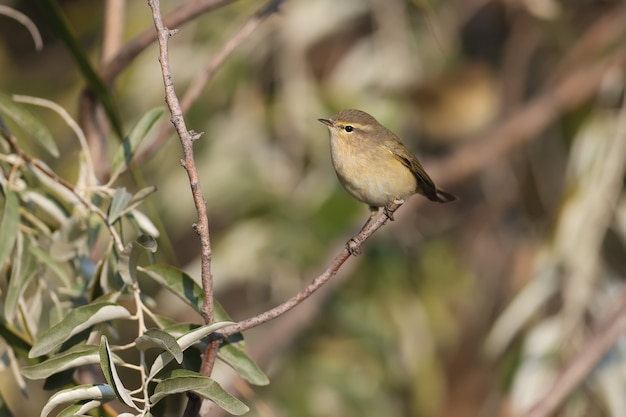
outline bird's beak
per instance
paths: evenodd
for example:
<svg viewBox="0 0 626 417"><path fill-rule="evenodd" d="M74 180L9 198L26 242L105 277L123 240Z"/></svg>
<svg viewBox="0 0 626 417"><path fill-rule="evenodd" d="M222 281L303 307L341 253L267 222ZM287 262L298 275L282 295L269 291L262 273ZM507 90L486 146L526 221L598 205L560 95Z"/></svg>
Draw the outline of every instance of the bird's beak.
<svg viewBox="0 0 626 417"><path fill-rule="evenodd" d="M332 127L334 126L334 122L333 121L328 119L323 119L321 118L317 120L324 124L330 127Z"/></svg>

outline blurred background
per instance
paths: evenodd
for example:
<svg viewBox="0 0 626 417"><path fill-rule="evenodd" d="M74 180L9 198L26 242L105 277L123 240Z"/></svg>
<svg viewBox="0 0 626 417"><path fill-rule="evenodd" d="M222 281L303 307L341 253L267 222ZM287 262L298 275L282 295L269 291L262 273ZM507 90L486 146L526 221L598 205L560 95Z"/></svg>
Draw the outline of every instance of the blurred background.
<svg viewBox="0 0 626 417"><path fill-rule="evenodd" d="M613 0L286 0L224 63L186 114L187 127L205 135L194 144L209 214L217 297L234 319L243 319L283 302L321 272L368 217L368 207L352 199L339 185L330 162L327 128L316 121L347 108L362 108L398 134L422 160L436 183L461 198L456 204L438 205L416 195L399 210L392 221L366 242L359 257L350 259L329 286L280 319L246 333L248 350L272 380L268 387L250 387L219 367L215 376L253 408L249 416L446 416L516 416L545 395L560 370L622 303L626 268L626 200L623 194L626 148L623 102L626 13L624 2ZM38 52L24 26L0 14L0 90L5 93L31 95L55 101L80 120L85 82L73 57L50 26L45 9L30 1L3 1L33 19L43 37L44 48ZM158 261L173 263L199 278L199 242L191 226L196 219L186 174L180 166L180 142L172 133L160 144L157 127L141 148L136 166L144 184L159 187L144 212L160 226ZM219 8L188 21L168 43L175 86L180 97L217 52L266 2L222 1ZM624 416L626 412L626 346L621 339L558 410L562 416ZM163 104L164 95L156 45L149 46L109 84L126 132L146 111ZM104 1L58 1L61 9L96 68L106 67L101 47L106 36ZM49 159L35 145L30 150L72 182L77 175L79 146L73 134L55 113L34 107L32 111L50 128L61 148L61 158ZM126 1L118 18L122 45L153 25L146 2ZM152 290L161 314L187 321L202 320L164 290ZM93 146L104 182L118 142L110 132L105 141ZM164 15L184 2L162 1ZM136 178L126 177L127 188L139 189Z"/></svg>

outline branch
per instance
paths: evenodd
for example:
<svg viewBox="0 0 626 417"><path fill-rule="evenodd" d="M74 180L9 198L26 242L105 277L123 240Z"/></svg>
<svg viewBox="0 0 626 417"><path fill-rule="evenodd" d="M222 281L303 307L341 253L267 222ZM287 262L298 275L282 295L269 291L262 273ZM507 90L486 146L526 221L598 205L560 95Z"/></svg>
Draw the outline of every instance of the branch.
<svg viewBox="0 0 626 417"><path fill-rule="evenodd" d="M278 306L248 319L241 321L234 325L226 327L219 333L218 337L225 338L237 333L256 327L284 314L301 303L313 294L332 278L349 257L352 253L357 254L361 246L372 234L386 223L394 212L400 208L403 203L395 202L387 205L387 215L383 210L367 224L356 236L349 240L346 246L341 253L337 255L328 268L320 275L313 280L308 286L286 301Z"/></svg>
<svg viewBox="0 0 626 417"><path fill-rule="evenodd" d="M180 163L186 171L188 175L193 198L198 217L198 223L193 226L200 238L201 244L201 267L202 283L205 299L203 309L203 316L207 325L213 321L213 288L211 268L211 251L207 211L194 158L193 144L201 135L188 131L185 123L180 104L173 85L173 78L169 63L168 46L168 39L177 32L166 28L161 17L159 0L149 0L149 5L152 9L153 17L158 35L158 41L160 54L159 59L164 81L165 93L165 100L171 115L171 121L175 128L180 139L183 152L183 158Z"/></svg>
<svg viewBox="0 0 626 417"><path fill-rule="evenodd" d="M149 0L148 3L152 11L153 18L158 37L159 51L159 60L163 77L165 90L165 99L171 115L171 121L175 128L179 137L183 152L181 163L188 175L191 191L198 217L198 223L193 226L200 238L201 252L201 279L204 299L202 313L205 323L209 324L214 321L214 309L213 278L211 270L211 258L212 254L209 231L208 217L194 158L193 144L201 135L188 131L184 119L182 109L174 88L173 79L169 63L168 46L168 39L177 32L171 31L165 27L160 11L160 0ZM209 342L204 357L200 372L207 377L211 375L220 341L214 341ZM189 394L189 399L183 416L196 416L203 400L195 394Z"/></svg>

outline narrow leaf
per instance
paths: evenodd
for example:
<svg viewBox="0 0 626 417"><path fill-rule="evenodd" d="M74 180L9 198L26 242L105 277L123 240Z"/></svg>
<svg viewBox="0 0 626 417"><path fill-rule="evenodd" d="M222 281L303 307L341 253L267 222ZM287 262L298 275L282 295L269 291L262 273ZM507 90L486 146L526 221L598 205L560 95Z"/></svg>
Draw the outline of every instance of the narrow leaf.
<svg viewBox="0 0 626 417"><path fill-rule="evenodd" d="M133 128L127 137L123 141L114 156L112 164L112 169L110 183L116 180L119 175L129 168L130 162L142 140L147 136L147 134L156 121L161 117L164 112L164 107L159 107L151 110L142 117Z"/></svg>
<svg viewBox="0 0 626 417"><path fill-rule="evenodd" d="M227 392L215 381L196 372L185 370L175 370L167 377L160 382L155 388L154 394L149 398L153 405L168 395L192 391L212 401L221 408L234 415L241 415L249 411L249 408L242 402Z"/></svg>
<svg viewBox="0 0 626 417"><path fill-rule="evenodd" d="M142 236L139 237L138 241L134 241L127 244L123 252L120 254L118 264L118 271L123 281L129 285L133 285L137 280L136 273L137 275L137 265L140 255L147 249L151 251L156 246L156 242L150 243L150 237Z"/></svg>
<svg viewBox="0 0 626 417"><path fill-rule="evenodd" d="M107 383L113 388L118 399L126 405L132 408L139 410L133 402L132 398L123 384L117 372L112 353L111 353L107 338L103 335L101 338L101 342L99 350L100 362Z"/></svg>
<svg viewBox="0 0 626 417"><path fill-rule="evenodd" d="M5 400L0 391L0 416L5 417L14 417L14 415L10 410L7 405Z"/></svg>
<svg viewBox="0 0 626 417"><path fill-rule="evenodd" d="M146 235L141 235L136 239L136 243L142 247L143 248L153 253L157 252L158 246L157 241L152 236Z"/></svg>
<svg viewBox="0 0 626 417"><path fill-rule="evenodd" d="M54 157L59 157L59 151L53 137L45 125L24 108L21 104L15 102L6 94L0 93L0 113L6 115L27 132Z"/></svg>
<svg viewBox="0 0 626 417"><path fill-rule="evenodd" d="M132 197L131 193L127 192L125 188L116 188L113 198L110 205L108 215L109 221L112 225L120 218L123 212L126 208L128 204Z"/></svg>
<svg viewBox="0 0 626 417"><path fill-rule="evenodd" d="M15 244L17 236L19 222L20 218L19 213L19 202L17 194L11 190L5 189L5 201L1 219L0 222L0 236L2 237L0 240L0 269L3 268L11 253Z"/></svg>
<svg viewBox="0 0 626 417"><path fill-rule="evenodd" d="M138 206L149 196L155 192L157 188L153 186L149 186L142 189L135 193L127 204L125 209L121 212L120 216L123 216L134 210Z"/></svg>
<svg viewBox="0 0 626 417"><path fill-rule="evenodd" d="M142 336L138 337L135 341L137 348L143 351L152 348L159 348L167 351L171 353L178 364L182 363L183 356L183 352L181 348L178 344L175 337L164 331L157 329L148 329Z"/></svg>
<svg viewBox="0 0 626 417"><path fill-rule="evenodd" d="M170 265L162 264L154 264L143 268L139 268L140 271L146 274L155 281L171 291L182 300L201 314L203 305L203 294L201 286L189 275L177 268ZM215 300L215 319L217 322L226 321L231 321L231 319L219 303Z"/></svg>
<svg viewBox="0 0 626 417"><path fill-rule="evenodd" d="M108 302L98 302L91 304L79 307L70 311L61 322L55 325L39 336L29 354L31 358L43 355L49 353L59 345L71 337L96 324L119 319L129 318L131 315L124 307Z"/></svg>
<svg viewBox="0 0 626 417"><path fill-rule="evenodd" d="M177 338L177 342L183 352L192 345L212 333L220 329L235 323L231 322L220 322L209 325L202 326L192 330ZM175 357L169 352L167 351L160 354L153 363L149 373L149 379L153 378L156 374L162 370L164 366L170 362Z"/></svg>
<svg viewBox="0 0 626 417"><path fill-rule="evenodd" d="M7 289L4 308L5 316L10 322L13 319L16 307L25 289L37 270L38 266L36 262L33 262L32 256L28 250L29 242L28 238L25 239L22 234L18 233L14 252L8 289Z"/></svg>
<svg viewBox="0 0 626 417"><path fill-rule="evenodd" d="M92 400L82 404L74 404L64 409L56 415L59 417L75 417L79 416L92 417L87 413L90 411L101 406L103 402L96 400Z"/></svg>
<svg viewBox="0 0 626 417"><path fill-rule="evenodd" d="M28 358L28 353L32 347L30 341L22 334L9 323L7 322L5 317L0 317L0 336L7 344L11 346L17 355L23 358ZM35 361L29 360L30 364Z"/></svg>
<svg viewBox="0 0 626 417"><path fill-rule="evenodd" d="M98 384L96 385L82 385L59 391L50 398L44 407L41 412L40 417L45 417L59 405L70 402L76 402L86 400L101 400L101 402L107 402L116 398L113 390L110 386L103 384Z"/></svg>
<svg viewBox="0 0 626 417"><path fill-rule="evenodd" d="M100 362L99 347L93 346L82 345L73 347L69 350L52 357L39 364L28 366L22 368L22 374L30 379L43 379L65 370L88 364L96 364ZM114 360L121 363L121 359L118 356L114 355Z"/></svg>
<svg viewBox="0 0 626 417"><path fill-rule="evenodd" d="M226 343L219 348L218 357L234 369L238 374L240 376L252 384L259 386L263 386L269 384L269 380L251 357L247 355L245 351L236 344Z"/></svg>
<svg viewBox="0 0 626 417"><path fill-rule="evenodd" d="M53 272L64 283L66 287L71 287L71 279L66 271L57 260L53 259L48 253L36 245L30 245L29 250L37 259L40 262L47 267L49 271Z"/></svg>

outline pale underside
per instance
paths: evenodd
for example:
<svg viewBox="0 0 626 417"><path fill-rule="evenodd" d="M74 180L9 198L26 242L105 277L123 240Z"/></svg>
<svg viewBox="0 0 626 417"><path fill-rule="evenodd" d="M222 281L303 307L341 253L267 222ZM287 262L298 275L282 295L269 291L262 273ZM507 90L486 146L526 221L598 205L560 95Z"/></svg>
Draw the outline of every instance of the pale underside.
<svg viewBox="0 0 626 417"><path fill-rule="evenodd" d="M387 154L365 155L363 149L352 149L354 152L344 152L339 158L331 142L331 157L339 180L346 190L355 198L373 207L382 207L395 200L405 199L416 192L417 184L415 176L404 164L394 157L389 150ZM380 153L380 147L375 150Z"/></svg>

